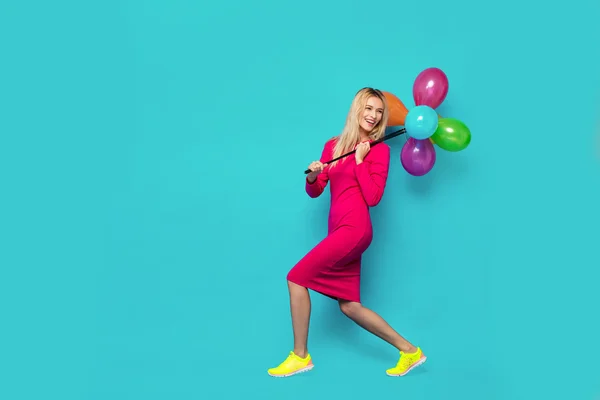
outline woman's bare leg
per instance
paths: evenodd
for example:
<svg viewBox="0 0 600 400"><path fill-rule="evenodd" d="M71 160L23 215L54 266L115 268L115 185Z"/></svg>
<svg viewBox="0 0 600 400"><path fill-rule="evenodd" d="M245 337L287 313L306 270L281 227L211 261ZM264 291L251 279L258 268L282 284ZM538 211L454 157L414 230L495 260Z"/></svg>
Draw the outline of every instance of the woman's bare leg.
<svg viewBox="0 0 600 400"><path fill-rule="evenodd" d="M407 353L417 352L417 348L401 336L380 316L371 310L363 306L360 303L340 300L339 303L341 311L358 325L389 343L398 349Z"/></svg>
<svg viewBox="0 0 600 400"><path fill-rule="evenodd" d="M294 353L301 358L305 358L308 353L307 345L311 307L310 295L307 288L303 287L292 282L288 281L288 286L290 298L290 307L292 320L294 340Z"/></svg>

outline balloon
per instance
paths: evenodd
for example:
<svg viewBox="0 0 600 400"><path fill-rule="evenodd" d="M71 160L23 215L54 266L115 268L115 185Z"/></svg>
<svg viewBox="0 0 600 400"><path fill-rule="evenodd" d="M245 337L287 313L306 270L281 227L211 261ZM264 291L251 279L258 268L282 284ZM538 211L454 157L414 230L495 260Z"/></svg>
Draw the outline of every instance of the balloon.
<svg viewBox="0 0 600 400"><path fill-rule="evenodd" d="M408 136L409 136L419 140L431 137L438 127L438 114L429 106L422 105L412 108L406 116L404 125Z"/></svg>
<svg viewBox="0 0 600 400"><path fill-rule="evenodd" d="M471 133L467 126L459 120L452 118L441 118L438 122L438 127L431 138L439 147L447 151L456 152L463 150L470 144L471 138Z"/></svg>
<svg viewBox="0 0 600 400"><path fill-rule="evenodd" d="M417 77L413 85L413 97L416 105L426 105L435 109L443 102L448 92L449 84L446 74L440 68L429 68L422 71Z"/></svg>
<svg viewBox="0 0 600 400"><path fill-rule="evenodd" d="M427 174L433 167L436 161L436 154L434 146L429 139L420 140L410 137L402 148L400 157L402 165L408 173L414 176L421 176Z"/></svg>
<svg viewBox="0 0 600 400"><path fill-rule="evenodd" d="M400 99L391 93L383 91L383 93L386 98L388 104L389 114L388 122L387 126L397 126L405 124L405 118L408 113L407 109Z"/></svg>

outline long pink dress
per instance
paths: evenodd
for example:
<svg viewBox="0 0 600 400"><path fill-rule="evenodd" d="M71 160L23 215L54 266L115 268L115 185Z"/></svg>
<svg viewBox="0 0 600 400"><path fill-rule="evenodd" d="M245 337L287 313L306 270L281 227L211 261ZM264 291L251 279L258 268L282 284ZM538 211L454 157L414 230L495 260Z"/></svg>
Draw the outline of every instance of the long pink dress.
<svg viewBox="0 0 600 400"><path fill-rule="evenodd" d="M328 235L300 260L288 273L287 280L320 293L334 299L360 302L361 256L371 243L373 234L369 208L377 205L382 198L387 181L390 159L390 147L384 143L379 143L371 148L361 164L356 164L354 155L347 156L332 167L326 166L315 182L310 184L307 179L305 185L307 194L313 198L319 197L330 182L331 202L328 223ZM334 138L325 144L320 160L324 163L333 158Z"/></svg>

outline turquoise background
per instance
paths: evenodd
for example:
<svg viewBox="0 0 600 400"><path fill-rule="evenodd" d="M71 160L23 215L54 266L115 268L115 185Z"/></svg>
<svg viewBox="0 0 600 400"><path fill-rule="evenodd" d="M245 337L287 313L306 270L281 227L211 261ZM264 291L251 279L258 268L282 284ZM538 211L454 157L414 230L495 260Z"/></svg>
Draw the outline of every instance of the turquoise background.
<svg viewBox="0 0 600 400"><path fill-rule="evenodd" d="M500 3L434 0L429 2L267 1L60 1L3 2L0 6L0 155L0 398L7 399L323 399L409 398L414 399L597 399L600 393L598 304L598 233L600 200L598 2L576 0L566 3L507 1ZM329 194L313 201L304 192L304 168L319 155L324 141L340 132L354 92L366 85L393 92L412 108L412 83L419 72L432 65L446 71L451 89L439 113L465 121L474 136L469 148L457 154L438 150L438 163L429 175L415 179L403 171L398 157L405 137L392 139L392 167L383 201L372 212L376 238L364 258L363 301L428 353L428 364L401 379L388 378L384 372L398 360L396 351L343 317L335 302L314 294L310 349L317 366L311 373L278 381L265 373L284 359L292 345L285 273L325 234Z"/></svg>

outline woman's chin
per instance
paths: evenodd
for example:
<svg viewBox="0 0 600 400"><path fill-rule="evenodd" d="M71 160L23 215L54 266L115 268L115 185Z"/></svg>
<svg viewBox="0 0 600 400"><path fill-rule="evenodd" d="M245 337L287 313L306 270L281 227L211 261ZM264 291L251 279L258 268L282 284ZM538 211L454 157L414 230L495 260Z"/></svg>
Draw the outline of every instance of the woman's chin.
<svg viewBox="0 0 600 400"><path fill-rule="evenodd" d="M364 132L365 131L367 133L371 133L373 131L374 127L375 126L370 126L369 124L365 123L360 125Z"/></svg>

